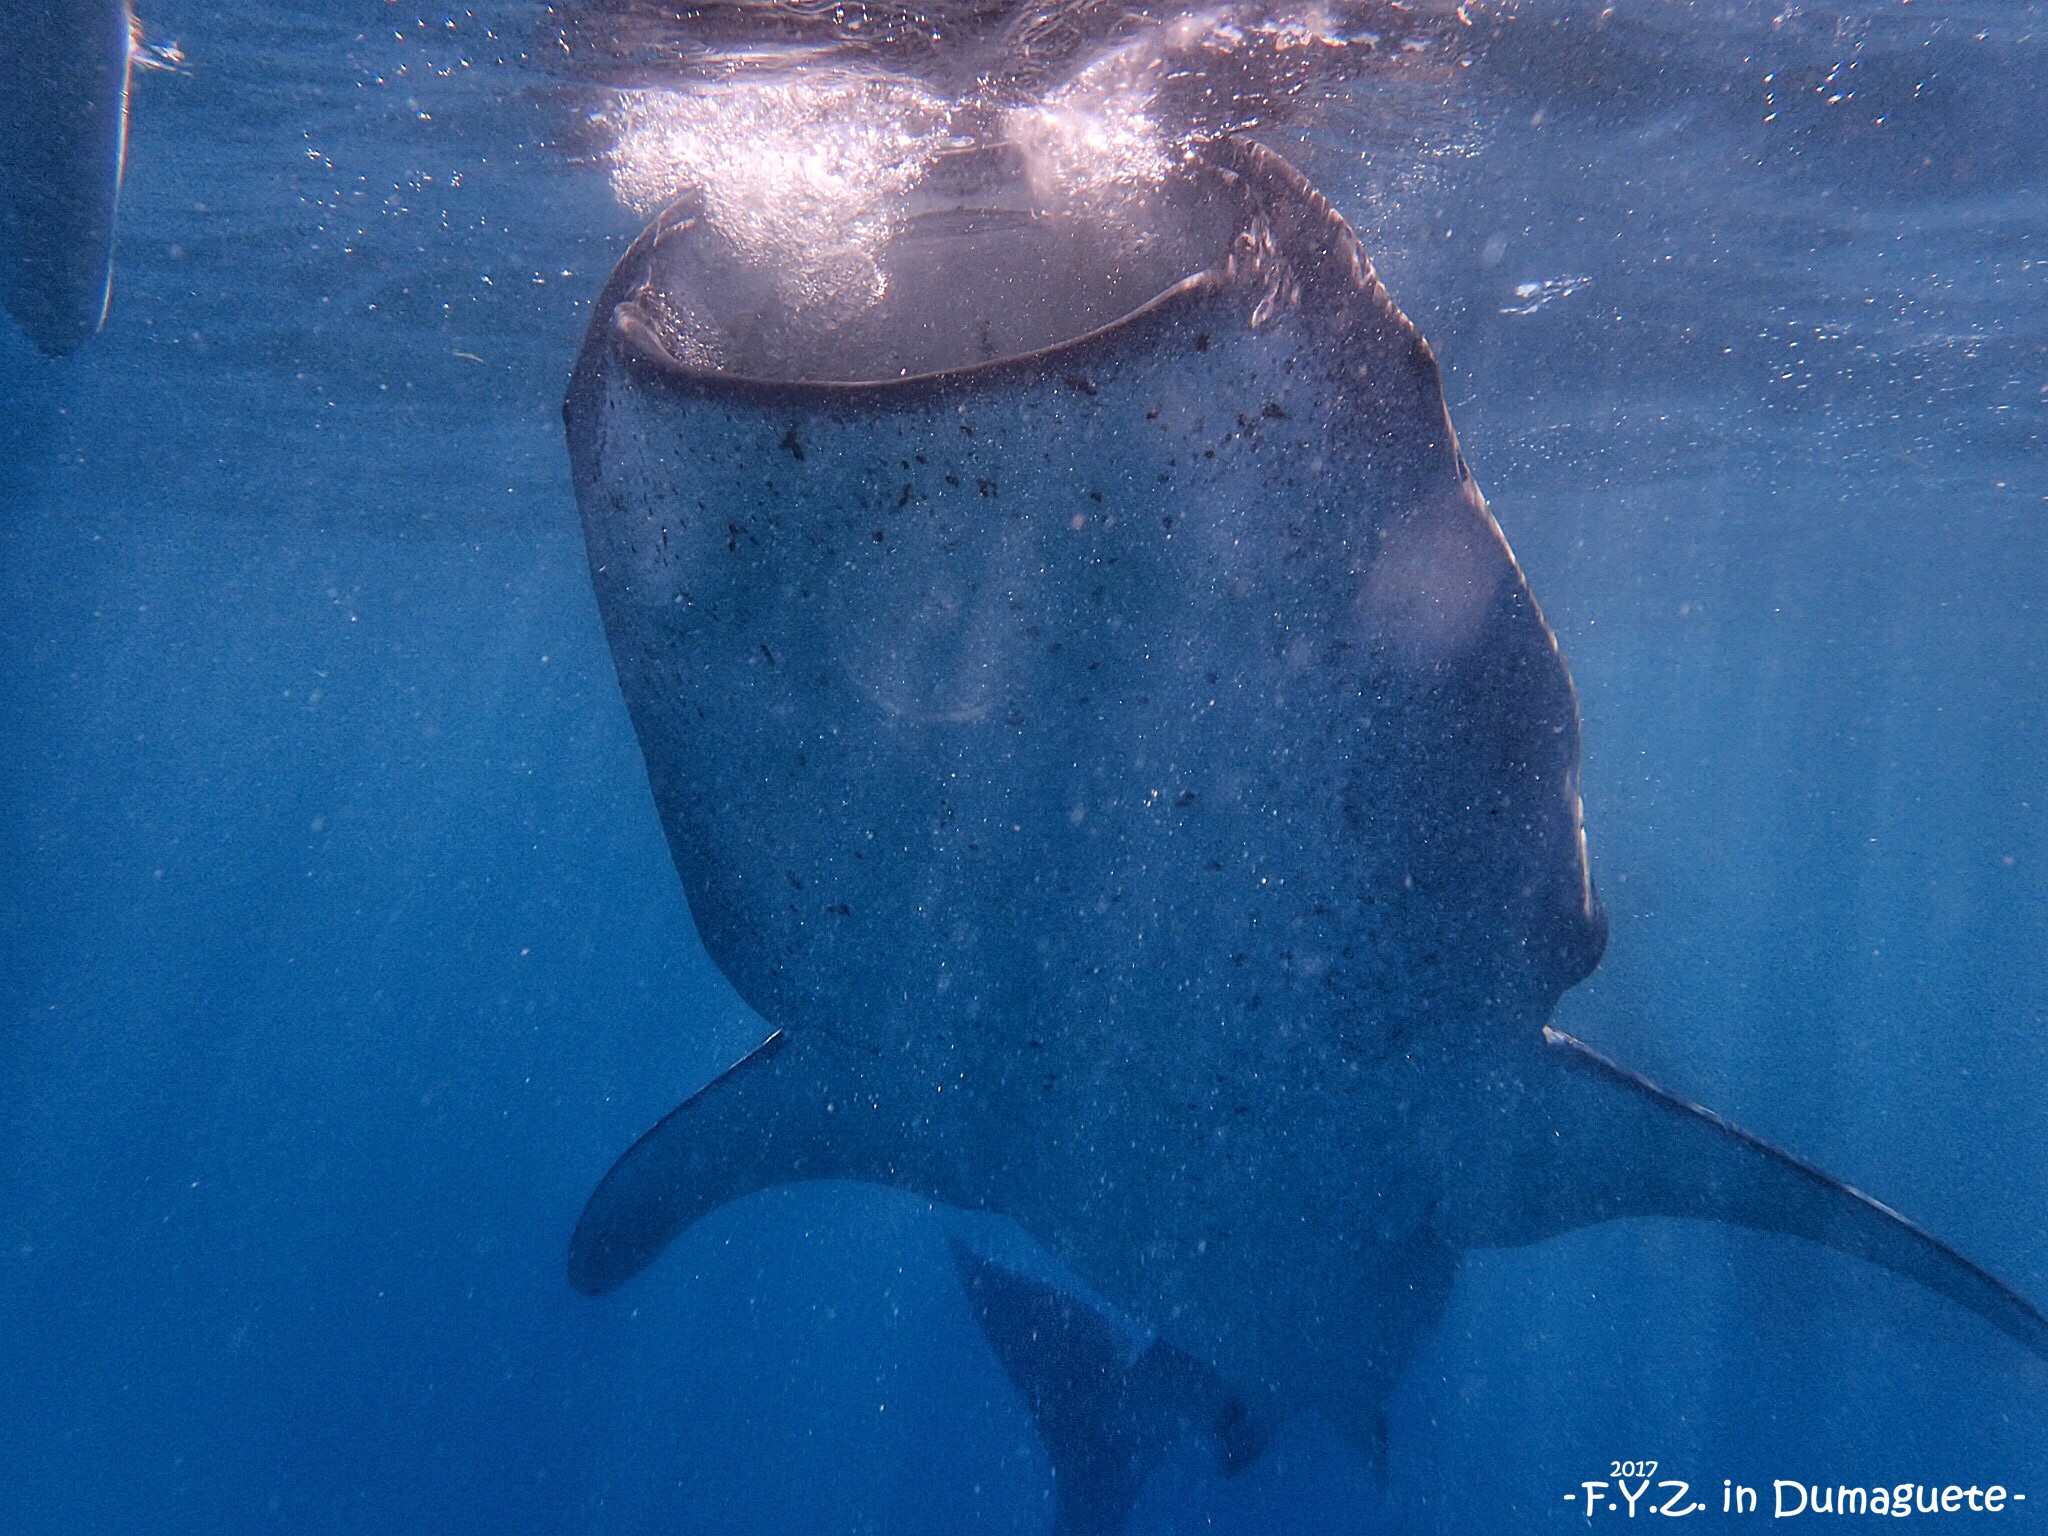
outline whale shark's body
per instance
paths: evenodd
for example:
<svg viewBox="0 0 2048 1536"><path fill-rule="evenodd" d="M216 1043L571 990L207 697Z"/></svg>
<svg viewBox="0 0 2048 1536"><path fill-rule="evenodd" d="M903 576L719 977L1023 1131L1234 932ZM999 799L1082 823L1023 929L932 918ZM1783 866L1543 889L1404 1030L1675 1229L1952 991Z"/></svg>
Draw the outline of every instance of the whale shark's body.
<svg viewBox="0 0 2048 1536"><path fill-rule="evenodd" d="M1596 965L1607 933L1581 833L1577 704L1558 648L1459 452L1432 353L1384 291L1345 222L1275 154L1225 139L1118 208L1055 206L1007 152L978 151L932 169L879 258L890 284L867 308L820 317L748 261L697 201L671 208L625 257L602 299L566 402L570 444L600 604L678 869L708 952L780 1034L642 1138L595 1194L571 1248L571 1278L591 1292L618 1285L704 1210L763 1185L819 1176L874 1180L1014 1217L1173 1353L1150 1366L1218 1426L1308 1406L1370 1445L1387 1389L1442 1308L1461 1253L1636 1213L1702 1216L1811 1237L1914 1276L2043 1350L2048 1326L2023 1300L1885 1208L1604 1060L1548 1026L1557 998ZM1060 1417L1028 1355L1046 1299L964 1259L970 1292L1041 1419ZM1070 1525L1110 1526L1133 1481L1109 1476L1088 1508L1062 1493ZM1234 1389L1228 1402L1185 1388L1187 1362Z"/></svg>

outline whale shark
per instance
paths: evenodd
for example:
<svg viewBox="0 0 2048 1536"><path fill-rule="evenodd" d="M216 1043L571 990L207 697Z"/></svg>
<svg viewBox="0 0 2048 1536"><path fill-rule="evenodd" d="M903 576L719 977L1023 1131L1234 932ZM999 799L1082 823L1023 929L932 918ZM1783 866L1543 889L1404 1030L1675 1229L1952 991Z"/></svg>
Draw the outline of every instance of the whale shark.
<svg viewBox="0 0 2048 1536"><path fill-rule="evenodd" d="M569 1243L569 1280L592 1295L621 1287L707 1211L765 1187L815 1178L868 1181L1012 1218L1154 1342L1138 1344L1046 1286L956 1247L963 1287L1047 1439L1065 1529L1114 1530L1162 1444L1200 1429L1240 1465L1282 1415L1312 1410L1370 1451L1389 1389L1442 1313L1462 1255L1630 1216L1694 1217L1806 1238L1907 1276L2047 1354L2048 1320L2007 1286L1887 1206L1604 1057L1551 1022L1560 997L1596 967L1607 939L1579 798L1579 705L1560 649L1458 446L1436 361L1337 210L1273 149L1229 133L1143 175L1065 178L1030 138L940 144L825 263L764 261L743 200L695 190L660 212L618 264L599 300L564 402L569 451L600 611L676 868L708 954L774 1033L634 1143L596 1188Z"/></svg>
<svg viewBox="0 0 2048 1536"><path fill-rule="evenodd" d="M103 326L109 309L116 214L126 156L129 93L137 26L128 0L0 0L0 30L6 38L5 85L0 90L0 302L37 349L51 356L72 353Z"/></svg>

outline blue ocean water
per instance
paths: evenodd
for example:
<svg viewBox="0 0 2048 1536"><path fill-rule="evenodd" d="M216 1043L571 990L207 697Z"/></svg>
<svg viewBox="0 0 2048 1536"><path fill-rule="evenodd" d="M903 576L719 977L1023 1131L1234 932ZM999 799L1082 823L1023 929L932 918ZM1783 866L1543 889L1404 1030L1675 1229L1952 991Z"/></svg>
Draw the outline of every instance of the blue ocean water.
<svg viewBox="0 0 2048 1536"><path fill-rule="evenodd" d="M534 8L421 13L388 3L192 4L145 12L189 63L140 82L109 329L63 363L0 334L0 711L5 922L0 979L0 1531L1040 1532L1052 1518L1044 1451L955 1290L938 1216L910 1198L841 1186L777 1190L707 1219L627 1292L594 1302L567 1289L561 1252L582 1200L622 1146L762 1032L701 952L682 904L598 622L560 441L560 392L599 284L637 227L574 132L579 88L533 62ZM2039 442L2048 395L2047 9L2029 2L1791 7L1524 5L1520 29L1390 121L1356 101L1275 136L1356 223L1392 291L1437 347L1466 452L1557 631L1582 693L1588 835L1614 933L1603 967L1563 1001L1560 1026L1892 1203L2038 1301L2048 1298L2048 494ZM1258 1465L1226 1482L1194 1446L1161 1469L1132 1518L1142 1532L1565 1530L1588 1520L1565 1496L1621 1459L1652 1459L1712 1500L1735 1483L1973 1484L2029 1493L1995 1524L2048 1530L2048 1370L1976 1319L1887 1275L1795 1241L1678 1222L1626 1222L1467 1263L1448 1315L1390 1405L1383 1472L1313 1419L1288 1423Z"/></svg>

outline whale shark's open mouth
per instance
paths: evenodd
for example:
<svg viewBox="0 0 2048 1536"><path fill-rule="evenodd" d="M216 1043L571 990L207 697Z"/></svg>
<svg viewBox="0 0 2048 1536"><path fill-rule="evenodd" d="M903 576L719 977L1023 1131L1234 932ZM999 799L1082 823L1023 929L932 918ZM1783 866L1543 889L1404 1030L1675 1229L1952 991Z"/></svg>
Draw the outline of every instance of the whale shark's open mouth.
<svg viewBox="0 0 2048 1536"><path fill-rule="evenodd" d="M863 8L843 25L805 7L693 8L664 46L641 25L564 31L560 43L572 70L603 75L622 38L637 37L652 50L590 120L621 201L665 227L640 304L644 349L692 373L783 382L873 382L945 372L1043 350L1105 327L1222 262L1248 219L1202 151L1229 134L1291 120L1346 78L1405 78L1450 52L1441 26L1451 9L1293 0L1218 0L1157 15L1135 9L991 7L975 16L980 49L940 48L890 8ZM967 23L965 12L945 11L945 27Z"/></svg>
<svg viewBox="0 0 2048 1536"><path fill-rule="evenodd" d="M859 250L860 273L826 274L774 246L749 249L749 233L718 217L701 195L672 208L627 322L655 354L690 372L777 382L874 382L948 372L1038 352L1096 332L1220 266L1254 215L1230 178L1204 165L1179 169L1153 183L1092 184L1045 177L1037 157L1012 144L941 153L902 196L875 210L872 235Z"/></svg>

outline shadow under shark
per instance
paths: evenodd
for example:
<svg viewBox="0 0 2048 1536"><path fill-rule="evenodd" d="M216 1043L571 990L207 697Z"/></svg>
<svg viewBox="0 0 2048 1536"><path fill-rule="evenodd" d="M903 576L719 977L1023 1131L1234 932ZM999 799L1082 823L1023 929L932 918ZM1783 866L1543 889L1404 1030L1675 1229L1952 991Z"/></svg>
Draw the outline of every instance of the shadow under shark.
<svg viewBox="0 0 2048 1536"><path fill-rule="evenodd" d="M1885 1206L1611 1062L1548 1024L1561 994L1595 967L1607 937L1581 831L1577 702L1560 652L1458 449L1434 359L1332 207L1272 151L1225 137L1148 183L1056 193L1014 144L939 154L865 257L883 277L849 305L821 303L818 277L759 261L701 196L661 214L622 260L601 297L564 409L597 597L675 862L709 954L777 1033L639 1140L591 1196L568 1253L571 1282L593 1294L621 1285L707 1210L766 1186L822 1177L872 1181L1012 1217L1158 1340L1147 1349L1052 1289L956 1248L969 1300L1046 1434L1068 1529L1113 1530L1166 1442L1203 1429L1240 1465L1279 1413L1313 1408L1370 1449L1385 1394L1443 1309L1461 1254L1636 1215L1699 1217L1812 1239L1913 1278L2048 1354L2048 1321L2011 1290Z"/></svg>

